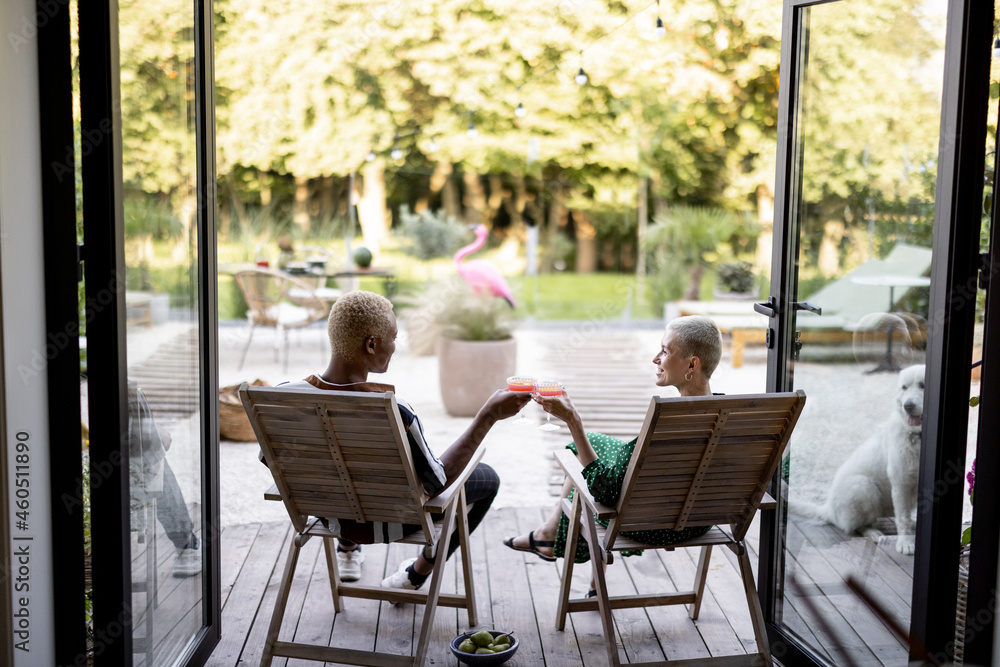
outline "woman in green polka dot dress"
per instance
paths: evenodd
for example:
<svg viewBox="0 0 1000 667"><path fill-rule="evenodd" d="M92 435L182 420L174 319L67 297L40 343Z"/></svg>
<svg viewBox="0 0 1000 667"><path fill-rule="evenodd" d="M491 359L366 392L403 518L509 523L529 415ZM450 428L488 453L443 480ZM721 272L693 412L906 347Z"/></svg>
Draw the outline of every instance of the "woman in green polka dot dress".
<svg viewBox="0 0 1000 667"><path fill-rule="evenodd" d="M703 396L712 394L709 381L721 358L721 334L711 319L699 316L688 316L674 319L668 324L661 342L661 348L652 361L656 367L656 386L676 386L681 396ZM574 441L566 447L573 451L584 467L583 475L595 500L610 507L617 504L622 484L636 441L626 442L599 433L585 432L582 421L569 396L564 394L557 397L534 397L543 409L566 422ZM549 562L564 556L568 529L568 519L558 506L543 524L528 534L506 539L503 544L515 550L530 552ZM698 526L677 531L669 530L624 532L622 536L649 544L668 545L705 534L712 526ZM575 562L580 563L589 561L589 548L581 535L575 555ZM564 496L571 491L568 480L563 491ZM642 553L623 551L623 555Z"/></svg>

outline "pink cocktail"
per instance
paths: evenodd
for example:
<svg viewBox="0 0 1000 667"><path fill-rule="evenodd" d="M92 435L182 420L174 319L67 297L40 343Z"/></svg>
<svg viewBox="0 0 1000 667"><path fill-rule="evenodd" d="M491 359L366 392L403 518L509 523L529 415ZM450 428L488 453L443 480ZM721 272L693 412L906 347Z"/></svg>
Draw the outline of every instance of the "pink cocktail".
<svg viewBox="0 0 1000 667"><path fill-rule="evenodd" d="M534 389L536 378L528 376L513 376L507 378L507 390L513 392L532 392ZM530 421L524 414L522 409L514 423L522 425L529 423Z"/></svg>
<svg viewBox="0 0 1000 667"><path fill-rule="evenodd" d="M539 396L546 397L553 397L562 395L566 392L563 385L557 381L545 380L539 380L534 383L534 393ZM559 426L551 424L551 414L546 412L546 422L538 427L542 430L557 430Z"/></svg>
<svg viewBox="0 0 1000 667"><path fill-rule="evenodd" d="M516 392L530 392L534 390L535 378L531 377L514 376L507 378L507 387L509 391Z"/></svg>

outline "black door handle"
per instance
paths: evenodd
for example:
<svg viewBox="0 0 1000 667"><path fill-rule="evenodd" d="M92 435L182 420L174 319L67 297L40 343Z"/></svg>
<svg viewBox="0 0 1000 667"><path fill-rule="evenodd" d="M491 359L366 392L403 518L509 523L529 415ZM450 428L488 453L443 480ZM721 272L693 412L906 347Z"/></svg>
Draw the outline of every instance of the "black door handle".
<svg viewBox="0 0 1000 667"><path fill-rule="evenodd" d="M753 307L756 312L771 317L776 317L779 312L776 298L772 295L767 302L758 302L754 303Z"/></svg>
<svg viewBox="0 0 1000 667"><path fill-rule="evenodd" d="M822 308L807 302L793 302L793 306L794 310L799 311L806 311L814 313L818 315L822 315Z"/></svg>

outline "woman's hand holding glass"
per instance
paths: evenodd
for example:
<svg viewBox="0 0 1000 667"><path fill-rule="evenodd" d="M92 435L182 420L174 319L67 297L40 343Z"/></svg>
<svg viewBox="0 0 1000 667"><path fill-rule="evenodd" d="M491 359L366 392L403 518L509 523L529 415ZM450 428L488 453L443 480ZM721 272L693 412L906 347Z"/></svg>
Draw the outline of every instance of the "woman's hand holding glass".
<svg viewBox="0 0 1000 667"><path fill-rule="evenodd" d="M551 423L551 415L554 414L565 422L569 417L575 413L575 409L565 392L564 386L557 381L545 380L537 380L534 385L533 399L546 411L546 422L538 427L542 430L558 430L558 426Z"/></svg>

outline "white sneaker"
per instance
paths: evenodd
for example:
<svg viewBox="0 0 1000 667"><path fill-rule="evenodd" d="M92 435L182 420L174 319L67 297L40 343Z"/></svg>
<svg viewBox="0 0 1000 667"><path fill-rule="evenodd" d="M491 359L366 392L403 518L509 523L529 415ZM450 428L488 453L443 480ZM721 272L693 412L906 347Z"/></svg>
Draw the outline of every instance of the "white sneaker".
<svg viewBox="0 0 1000 667"><path fill-rule="evenodd" d="M174 577L181 578L193 576L201 573L202 569L202 556L200 546L196 540L195 546L188 548L182 548L177 550L177 556L174 563L172 573Z"/></svg>
<svg viewBox="0 0 1000 667"><path fill-rule="evenodd" d="M360 580L361 570L361 565L364 561L365 557L361 551L361 547L357 546L354 550L348 551L342 551L338 548L336 553L338 570L341 580L347 582L352 582Z"/></svg>
<svg viewBox="0 0 1000 667"><path fill-rule="evenodd" d="M417 559L411 558L401 562L396 572L383 579L381 583L381 587L392 588L397 588L409 590L415 590L420 587L414 585L410 580L406 569L413 564Z"/></svg>

